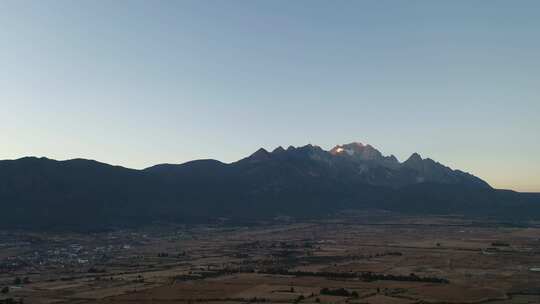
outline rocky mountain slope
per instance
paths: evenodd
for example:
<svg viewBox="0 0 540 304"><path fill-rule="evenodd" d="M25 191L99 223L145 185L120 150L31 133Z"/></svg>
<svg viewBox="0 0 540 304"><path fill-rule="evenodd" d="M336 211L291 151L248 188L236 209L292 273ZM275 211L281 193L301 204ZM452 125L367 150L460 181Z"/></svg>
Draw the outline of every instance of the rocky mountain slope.
<svg viewBox="0 0 540 304"><path fill-rule="evenodd" d="M337 146L328 151L316 146L277 148L271 152L261 149L249 156L236 162L227 164L214 160L198 160L180 164L161 164L142 170L135 170L82 159L62 161L31 157L0 162L0 227L14 228L59 227L81 227L85 229L114 226L146 224L157 221L197 221L220 217L257 219L283 215L302 217L324 216L345 209L373 208L415 213L445 213L527 219L540 217L540 196L493 189L484 181L470 174L449 168L428 158L424 159L416 153L401 164L394 156L385 156L370 145L353 143Z"/></svg>

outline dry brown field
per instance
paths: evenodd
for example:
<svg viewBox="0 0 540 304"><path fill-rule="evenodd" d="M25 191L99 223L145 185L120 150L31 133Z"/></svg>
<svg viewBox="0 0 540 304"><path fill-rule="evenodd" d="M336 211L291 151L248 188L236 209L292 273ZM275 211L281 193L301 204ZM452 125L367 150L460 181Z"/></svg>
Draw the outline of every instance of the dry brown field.
<svg viewBox="0 0 540 304"><path fill-rule="evenodd" d="M326 220L281 222L273 221L247 226L217 224L196 226L171 226L90 234L60 233L55 234L15 232L10 235L13 240L33 238L29 244L0 247L0 257L6 261L19 261L16 268L5 268L0 274L0 287L9 286L9 292L0 296L0 302L9 298L26 303L312 303L369 303L373 304L452 303L486 303L503 304L540 303L540 273L530 270L540 266L540 229L537 225L517 226L488 221L474 221L458 217L417 217L355 214ZM16 277L29 279L24 283L14 284ZM336 294L342 289L348 294Z"/></svg>

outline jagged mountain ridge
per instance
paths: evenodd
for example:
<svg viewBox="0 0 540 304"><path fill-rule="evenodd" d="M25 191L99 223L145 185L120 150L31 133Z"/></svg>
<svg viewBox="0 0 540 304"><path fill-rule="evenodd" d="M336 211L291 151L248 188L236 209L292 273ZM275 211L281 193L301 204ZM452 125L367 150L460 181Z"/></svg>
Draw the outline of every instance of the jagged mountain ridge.
<svg viewBox="0 0 540 304"><path fill-rule="evenodd" d="M345 209L373 208L418 213L453 213L488 216L503 216L540 217L539 204L534 204L540 197L493 189L484 181L467 173L452 169L415 154L400 164L395 157L385 156L372 147L368 148L356 144L363 153L343 153L337 151L339 147L326 151L317 146L277 148L270 152L260 149L246 158L228 164L213 160L198 160L180 164L161 164L141 170L135 170L82 159L62 161L30 157L13 160L0 161L0 207L4 212L0 213L0 227L35 227L78 226L83 228L109 226L146 224L155 221L197 221L201 219L216 217L245 218L265 218L278 215L307 216L319 216Z"/></svg>
<svg viewBox="0 0 540 304"><path fill-rule="evenodd" d="M281 146L270 152L261 148L250 156L240 161L260 162L274 160L283 160L303 156L313 161L326 164L328 170L333 172L325 172L329 174L342 175L343 178L349 178L372 185L381 186L387 186L397 188L412 184L427 182L450 184L460 184L478 187L490 187L488 183L468 173L458 170L454 170L429 158L423 159L418 153L414 153L401 164L394 155L386 156L370 145L355 142L350 144L338 145L328 151L324 150L318 146L308 145L298 148L290 147L285 151Z"/></svg>

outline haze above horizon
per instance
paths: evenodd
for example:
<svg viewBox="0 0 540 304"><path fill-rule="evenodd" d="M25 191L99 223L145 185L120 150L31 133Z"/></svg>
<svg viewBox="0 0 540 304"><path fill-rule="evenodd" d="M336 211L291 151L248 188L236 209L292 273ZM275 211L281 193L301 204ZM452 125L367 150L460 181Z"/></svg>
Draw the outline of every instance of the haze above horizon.
<svg viewBox="0 0 540 304"><path fill-rule="evenodd" d="M91 1L0 1L0 160L28 156L45 156L57 159L88 158L126 167L141 168L160 163L180 163L194 159L211 158L229 162L245 157L261 147L271 150L278 146L316 144L327 150L336 145L356 141L370 144L386 155L395 154L401 162L414 152L481 177L497 188L540 192L540 38L540 1L445 2L423 1L377 1L355 2L303 1L141 1L119 2Z"/></svg>

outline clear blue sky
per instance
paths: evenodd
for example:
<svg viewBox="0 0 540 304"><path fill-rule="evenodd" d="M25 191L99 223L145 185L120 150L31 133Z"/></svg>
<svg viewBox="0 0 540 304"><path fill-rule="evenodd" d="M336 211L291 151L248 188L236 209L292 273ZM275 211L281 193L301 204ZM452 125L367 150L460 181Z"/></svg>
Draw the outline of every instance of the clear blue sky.
<svg viewBox="0 0 540 304"><path fill-rule="evenodd" d="M337 144L355 141L372 144L386 154L393 153L402 161L415 151L448 165L468 171L485 179L495 187L540 192L540 1L205 1L10 1L0 0L0 160L31 155L63 159L82 157L137 168L163 162L179 163L198 158L213 158L229 162L250 154L261 146L270 149L279 146L317 144L327 149Z"/></svg>

